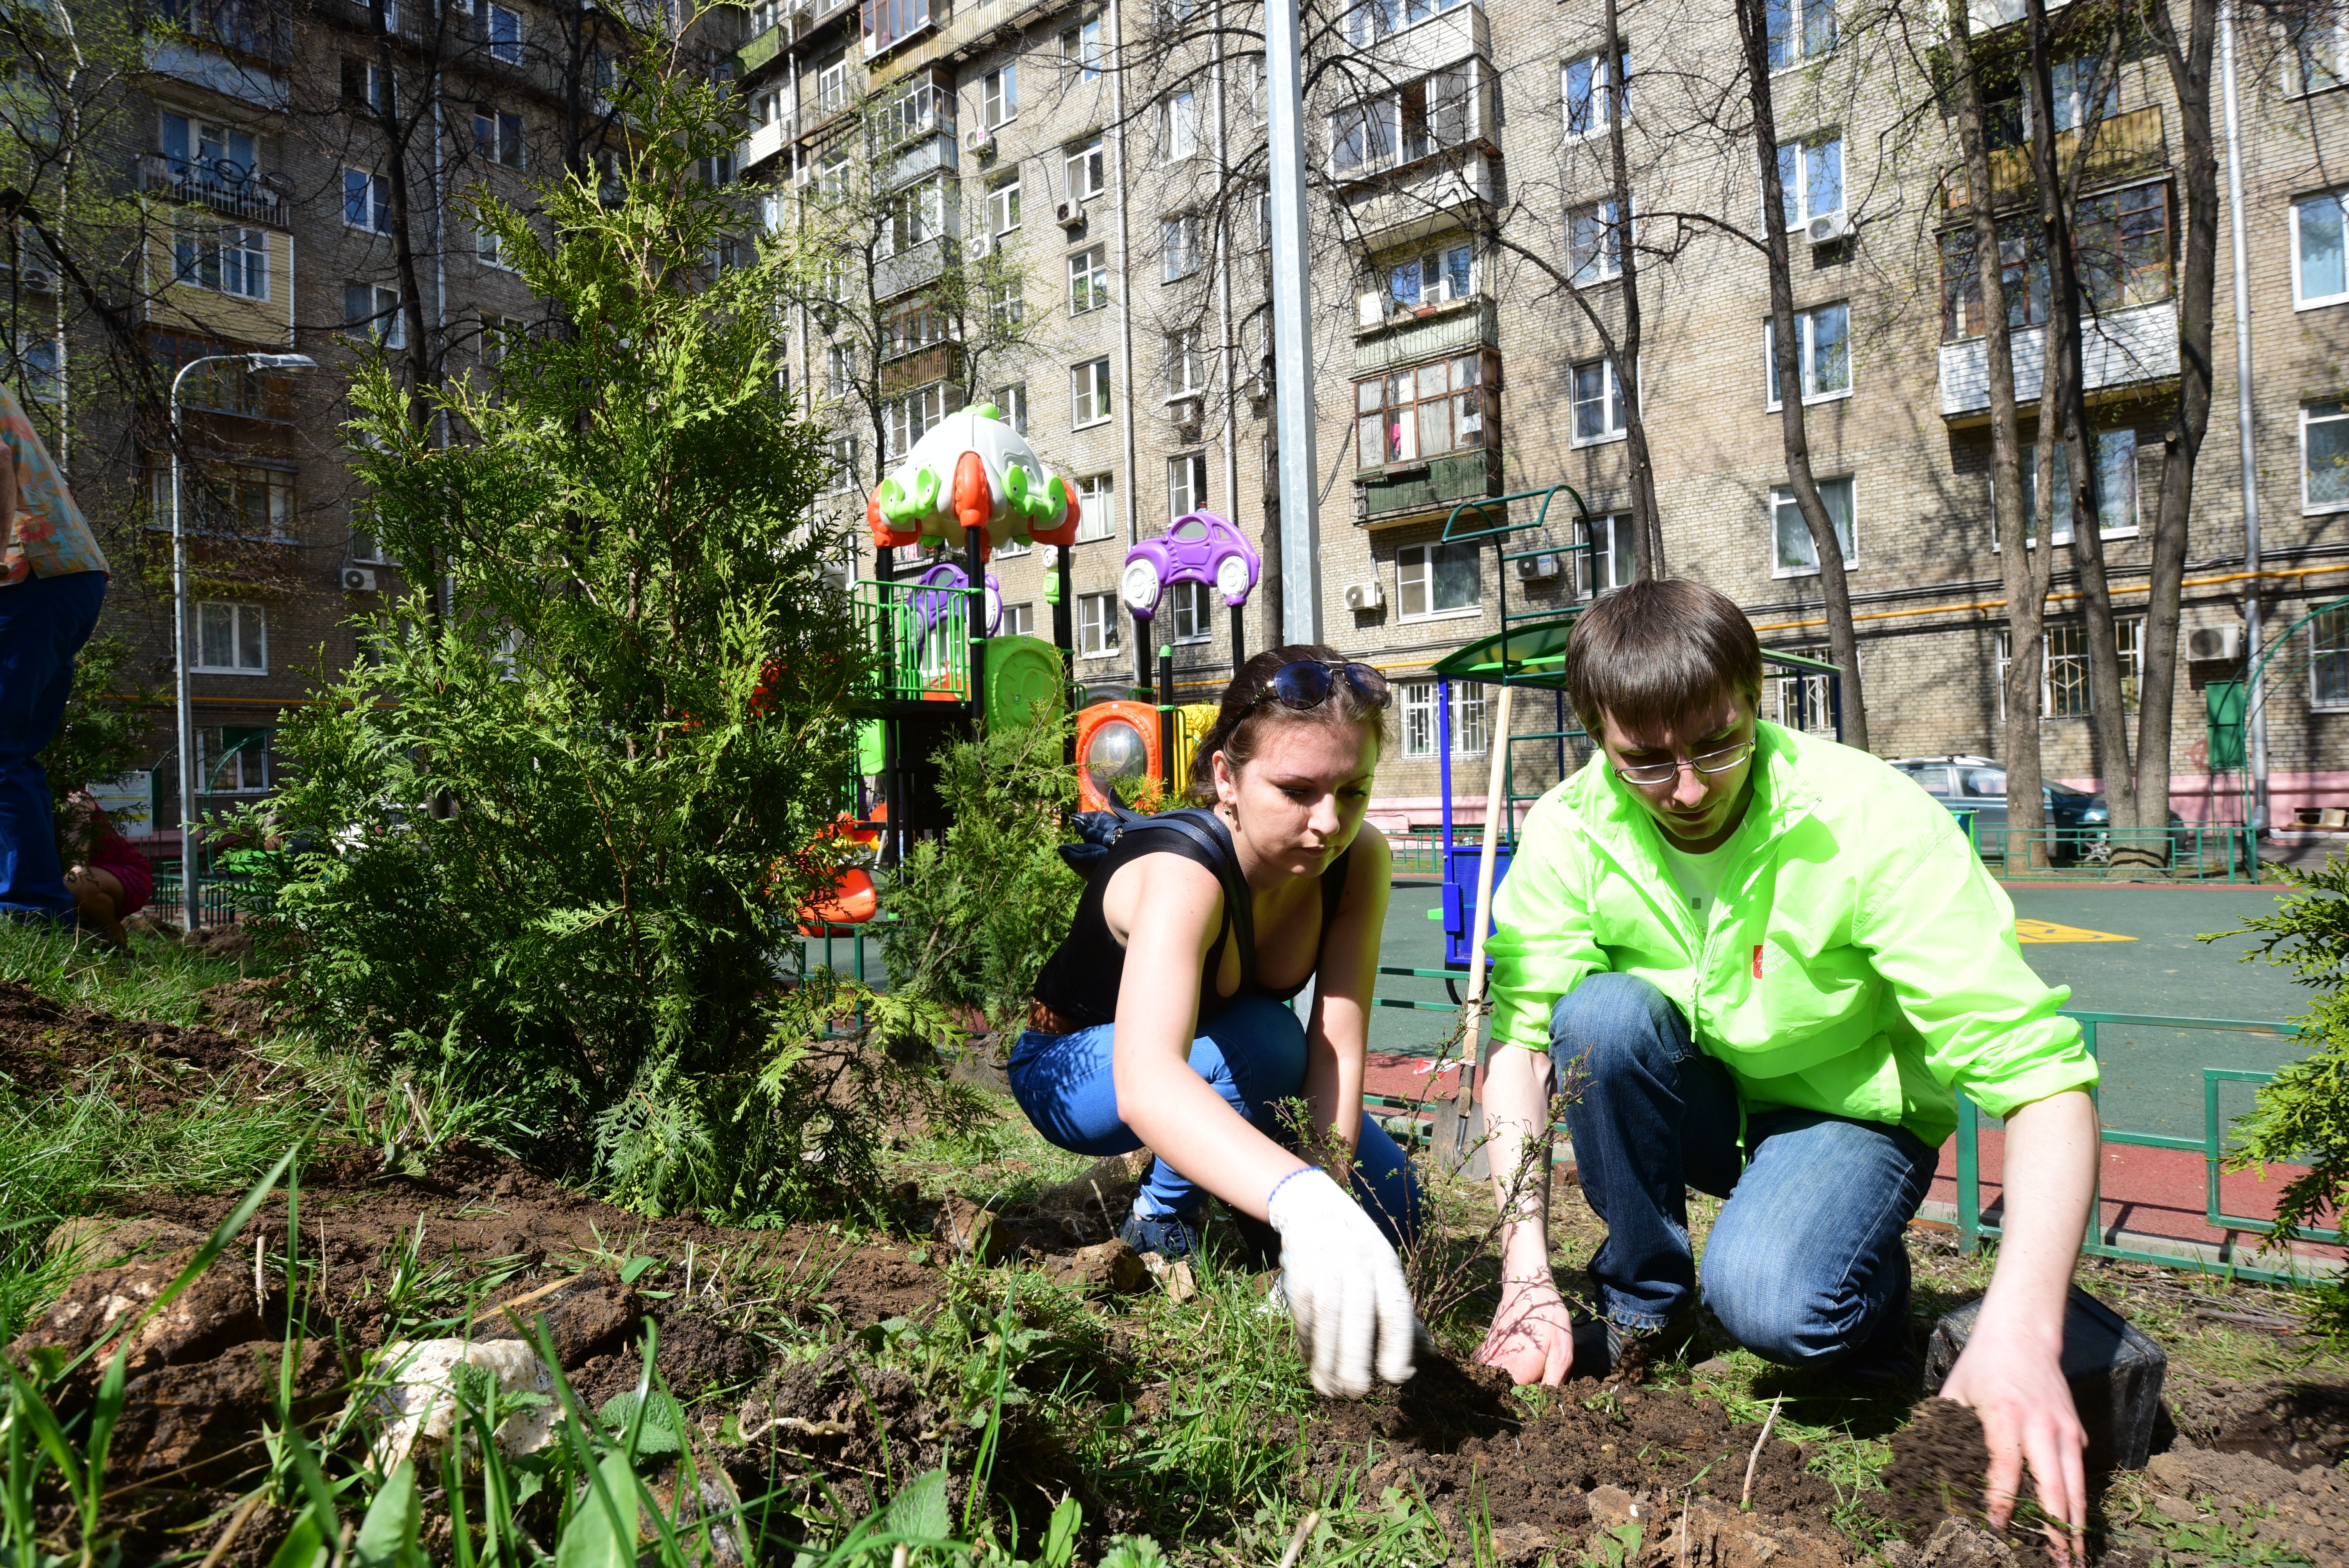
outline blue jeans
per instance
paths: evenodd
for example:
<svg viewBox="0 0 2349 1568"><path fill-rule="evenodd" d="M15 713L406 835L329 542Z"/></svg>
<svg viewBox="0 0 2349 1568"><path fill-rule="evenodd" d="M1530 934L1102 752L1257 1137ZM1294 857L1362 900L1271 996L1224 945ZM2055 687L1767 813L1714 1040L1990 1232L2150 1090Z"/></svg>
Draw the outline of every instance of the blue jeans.
<svg viewBox="0 0 2349 1568"><path fill-rule="evenodd" d="M1607 1315L1627 1329L1659 1327L1691 1302L1699 1288L1685 1212L1686 1187L1727 1199L1710 1233L1702 1259L1702 1299L1736 1342L1775 1362L1820 1367L1891 1351L1905 1332L1909 1278L1903 1233L1929 1189L1938 1153L1900 1127L1798 1110L1758 1110L1746 1119L1740 1167L1740 1096L1725 1067L1697 1050L1680 1011L1648 982L1626 975L1597 973L1559 1001L1551 1016L1551 1048L1584 1193L1609 1230L1590 1269Z"/></svg>
<svg viewBox="0 0 2349 1568"><path fill-rule="evenodd" d="M1143 1145L1119 1115L1112 1069L1113 1025L1100 1025L1063 1036L1025 1031L1016 1046L1008 1073L1013 1096L1037 1130L1057 1147L1096 1157L1131 1152ZM1305 1027L1291 1008L1262 996L1237 1000L1208 1022L1189 1052L1189 1065L1231 1108L1266 1135L1288 1146L1292 1140L1274 1113L1278 1103L1301 1095L1306 1064ZM1366 1112L1361 1121L1353 1188L1356 1197L1392 1243L1402 1246L1416 1233L1423 1208L1421 1191L1394 1140ZM1161 1156L1142 1185L1133 1209L1137 1214L1196 1216L1204 1210L1206 1193Z"/></svg>
<svg viewBox="0 0 2349 1568"><path fill-rule="evenodd" d="M94 631L108 583L105 573L92 572L47 578L36 576L0 589L0 915L64 921L72 919L76 903L64 886L47 776L36 758L60 723L71 687L74 658Z"/></svg>

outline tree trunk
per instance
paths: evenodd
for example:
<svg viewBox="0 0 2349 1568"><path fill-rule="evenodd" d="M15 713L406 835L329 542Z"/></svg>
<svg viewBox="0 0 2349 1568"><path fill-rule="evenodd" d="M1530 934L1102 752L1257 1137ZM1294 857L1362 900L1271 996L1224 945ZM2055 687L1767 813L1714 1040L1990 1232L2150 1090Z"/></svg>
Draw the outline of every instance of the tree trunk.
<svg viewBox="0 0 2349 1568"><path fill-rule="evenodd" d="M2065 453L2074 528L2072 550L2083 599L2092 736L2114 829L2123 821L2123 793L2131 789L2133 779L2110 586L2102 546L2100 476L2085 408L2082 315L2085 306L2075 230L2079 185L2101 121L2101 104L2118 66L2120 13L2116 8L2067 169L2058 156L2045 0L2025 0L2033 125L2031 151L2042 241L2049 269L2048 373L2040 399L2039 438L2044 472L2056 438ZM2042 538L2052 561L2053 526Z"/></svg>
<svg viewBox="0 0 2349 1568"><path fill-rule="evenodd" d="M2023 842L2031 864L2044 863L2044 809L2039 738L2040 687L2044 648L2044 620L2049 552L2030 548L2031 519L2023 500L2020 436L2008 311L1994 209L1994 187L1984 133L1982 88L1972 57L1967 0L1949 0L1952 83L1982 318L1992 439L1992 490L2009 630L2009 661L2003 683L2009 844ZM2043 485L2041 496L2052 496L2052 483ZM2005 865L2012 870L2015 861L2010 849Z"/></svg>
<svg viewBox="0 0 2349 1568"><path fill-rule="evenodd" d="M2190 0L2188 37L2180 44L2167 5L2147 6L2148 26L2166 60L2179 108L2179 183L2184 206L2178 307L2180 387L2165 435L2146 622L2133 825L2142 830L2168 828L2182 579L2195 476L2212 405L2212 352L2218 205L2218 162L2212 130L2210 91L2218 0ZM2110 794L2115 825L2122 823L2119 798Z"/></svg>
<svg viewBox="0 0 2349 1568"><path fill-rule="evenodd" d="M385 0L377 0L372 15L378 29L377 54L381 78L374 108L377 124L384 141L384 166L388 190L396 267L409 333L409 418L413 430L419 438L429 428L430 411L428 390L438 387L439 357L434 348L422 300L422 286L412 228L415 209L408 177L408 152L416 121L403 122L396 86L394 41ZM445 8L434 6L436 22L445 17ZM431 106L420 104L419 115Z"/></svg>
<svg viewBox="0 0 2349 1568"><path fill-rule="evenodd" d="M1844 556L1835 526L1817 489L1808 449L1800 363L1797 351L1787 232L1779 218L1785 206L1768 56L1767 0L1737 0L1736 14L1744 52L1762 191L1762 230L1768 273L1783 442L1789 481L1815 546L1827 618L1832 658L1842 669L1843 740L1862 750L1869 746L1863 684Z"/></svg>
<svg viewBox="0 0 2349 1568"><path fill-rule="evenodd" d="M1611 366L1623 397L1626 430L1626 458L1634 535L1636 575L1644 581L1662 576L1665 565L1651 457L1645 429L1639 369L1642 331L1634 234L1634 211L1624 128L1627 104L1617 0L1604 0L1603 39L1609 98L1608 114L1611 196L1615 215L1613 239L1618 250L1623 328L1608 347Z"/></svg>

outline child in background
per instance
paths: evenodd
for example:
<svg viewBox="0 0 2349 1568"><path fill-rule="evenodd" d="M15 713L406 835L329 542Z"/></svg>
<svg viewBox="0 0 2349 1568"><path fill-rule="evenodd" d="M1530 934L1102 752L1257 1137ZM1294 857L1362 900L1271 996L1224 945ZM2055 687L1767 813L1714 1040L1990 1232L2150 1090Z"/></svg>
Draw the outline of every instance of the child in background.
<svg viewBox="0 0 2349 1568"><path fill-rule="evenodd" d="M153 892L154 874L150 862L119 833L107 812L84 790L76 790L67 799L60 824L60 855L68 867L64 883L75 901L78 923L118 948L129 948L129 936L122 921L146 905Z"/></svg>

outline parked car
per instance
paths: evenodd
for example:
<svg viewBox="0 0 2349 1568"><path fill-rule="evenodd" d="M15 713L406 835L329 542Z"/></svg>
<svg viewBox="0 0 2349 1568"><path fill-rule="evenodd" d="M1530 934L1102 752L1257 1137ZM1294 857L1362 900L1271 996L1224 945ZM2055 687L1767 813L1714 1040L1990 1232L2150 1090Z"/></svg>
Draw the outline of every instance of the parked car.
<svg viewBox="0 0 2349 1568"><path fill-rule="evenodd" d="M1994 758L1966 754L1893 759L1891 766L1909 776L1951 812L1972 812L1979 841L2002 850L2002 831L2008 825L2007 779L2003 766ZM2044 817L2050 834L2052 856L2060 864L2096 859L2108 852L2110 813L2106 797L2051 783L2043 785ZM2183 820L2173 810L2168 815L2174 843Z"/></svg>

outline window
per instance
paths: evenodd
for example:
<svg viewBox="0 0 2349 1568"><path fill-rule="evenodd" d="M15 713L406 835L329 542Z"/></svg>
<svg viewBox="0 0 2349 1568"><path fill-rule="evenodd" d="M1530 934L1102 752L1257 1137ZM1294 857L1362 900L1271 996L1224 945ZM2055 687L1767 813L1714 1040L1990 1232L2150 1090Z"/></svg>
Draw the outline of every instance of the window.
<svg viewBox="0 0 2349 1568"><path fill-rule="evenodd" d="M345 331L351 335L363 338L384 347L396 349L404 347L405 317L398 292L391 288L360 284L345 285Z"/></svg>
<svg viewBox="0 0 2349 1568"><path fill-rule="evenodd" d="M2079 204L2075 227L2083 286L2089 306L2101 312L2163 302L2171 296L2168 185L2156 181L2086 199ZM2049 274L2036 235L2036 219L2012 221L1999 240L2011 328L2044 325L2048 318ZM1979 335L1982 330L1981 298L1970 230L1945 234L1943 241L1945 335L1952 339Z"/></svg>
<svg viewBox="0 0 2349 1568"><path fill-rule="evenodd" d="M2114 623L2116 649L2124 711L2131 715L2139 712L2139 696L2145 661L2145 617L2140 614L2116 616Z"/></svg>
<svg viewBox="0 0 2349 1568"><path fill-rule="evenodd" d="M502 363L514 349L524 342L528 335L528 325L519 318L486 314L481 318L480 350L482 363L491 366Z"/></svg>
<svg viewBox="0 0 2349 1568"><path fill-rule="evenodd" d="M1081 511L1077 543L1110 538L1113 531L1113 475L1104 472L1078 479L1074 487Z"/></svg>
<svg viewBox="0 0 2349 1568"><path fill-rule="evenodd" d="M11 377L24 400L54 403L60 401L60 345L57 336L36 333L12 346Z"/></svg>
<svg viewBox="0 0 2349 1568"><path fill-rule="evenodd" d="M1402 755L1409 757L1436 757L1441 742L1439 721L1439 693L1443 684L1431 679L1401 683L1402 722ZM1451 753L1455 758L1484 755L1487 746L1486 694L1482 684L1460 682L1451 684Z"/></svg>
<svg viewBox="0 0 2349 1568"><path fill-rule="evenodd" d="M1346 108L1330 117L1332 165L1340 177L1359 177L1429 156L1439 150L1462 146L1481 130L1475 62L1442 70Z"/></svg>
<svg viewBox="0 0 2349 1568"><path fill-rule="evenodd" d="M486 160L516 169L523 168L522 121L520 116L490 110L476 110L473 116L473 134L476 154Z"/></svg>
<svg viewBox="0 0 2349 1568"><path fill-rule="evenodd" d="M1167 594L1172 605L1173 640L1177 643L1202 643L1211 639L1213 629L1209 584L1186 581L1170 584Z"/></svg>
<svg viewBox="0 0 2349 1568"><path fill-rule="evenodd" d="M953 108L948 94L929 77L917 76L892 88L869 131L876 157L901 144L942 129L952 131Z"/></svg>
<svg viewBox="0 0 2349 1568"><path fill-rule="evenodd" d="M1795 345L1801 371L1802 398L1806 404L1847 396L1850 390L1848 306L1841 303L1795 314ZM1776 337L1773 323L1764 321L1765 407L1773 411L1781 408L1780 377L1775 356Z"/></svg>
<svg viewBox="0 0 2349 1568"><path fill-rule="evenodd" d="M2109 119L2118 113L2118 72L2114 74L2101 106L2090 102L2103 61L2099 55L2090 54L2052 63L2050 73L2055 129L2060 133L2075 130L2092 119Z"/></svg>
<svg viewBox="0 0 2349 1568"><path fill-rule="evenodd" d="M1606 201L1569 210L1568 221L1568 258L1572 283L1579 288L1619 277L1621 269L1620 247L1625 225L1619 222L1617 202Z"/></svg>
<svg viewBox="0 0 2349 1568"><path fill-rule="evenodd" d="M1803 228L1811 219L1841 211L1844 207L1842 142L1839 134L1779 147L1778 161L1786 229Z"/></svg>
<svg viewBox="0 0 2349 1568"><path fill-rule="evenodd" d="M888 402L883 410L886 439L886 457L891 462L903 459L915 444L946 416L945 386L933 385Z"/></svg>
<svg viewBox="0 0 2349 1568"><path fill-rule="evenodd" d="M2315 615L2310 622L2311 653L2311 700L2313 707L2331 709L2349 708L2349 610L2336 609Z"/></svg>
<svg viewBox="0 0 2349 1568"><path fill-rule="evenodd" d="M861 437L853 434L833 438L828 444L831 468L830 481L826 488L830 493L854 489L861 480Z"/></svg>
<svg viewBox="0 0 2349 1568"><path fill-rule="evenodd" d="M887 359L911 353L947 339L951 335L947 315L934 301L920 298L894 311L882 325L881 358Z"/></svg>
<svg viewBox="0 0 2349 1568"><path fill-rule="evenodd" d="M1473 245L1463 242L1414 256L1384 268L1384 313L1392 316L1473 296L1476 289Z"/></svg>
<svg viewBox="0 0 2349 1568"><path fill-rule="evenodd" d="M997 333L1007 338L1013 335L1024 320L1025 303L1019 277L1016 275L996 279L990 284L988 303L989 317Z"/></svg>
<svg viewBox="0 0 2349 1568"><path fill-rule="evenodd" d="M389 563L378 539L371 533L354 528L351 532L349 542L349 559L353 563L364 565L381 565Z"/></svg>
<svg viewBox="0 0 2349 1568"><path fill-rule="evenodd" d="M2313 513L2349 510L2349 403L2335 402L2304 406L2300 412L2303 480L2303 511Z"/></svg>
<svg viewBox="0 0 2349 1568"><path fill-rule="evenodd" d="M389 182L385 177L359 170L346 168L343 173L344 221L347 226L379 232L389 232Z"/></svg>
<svg viewBox="0 0 2349 1568"><path fill-rule="evenodd" d="M1771 495L1774 577L1816 574L1820 570L1816 548L1791 488L1775 487ZM1816 480L1820 498L1835 527L1837 539L1847 568L1857 563L1854 516L1854 480L1848 477Z"/></svg>
<svg viewBox="0 0 2349 1568"><path fill-rule="evenodd" d="M848 100L847 79L847 63L844 55L834 57L820 65L817 71L816 108L819 113L828 114L844 108Z"/></svg>
<svg viewBox="0 0 2349 1568"><path fill-rule="evenodd" d="M1204 222L1198 214L1178 214L1163 219L1161 222L1162 282L1173 282L1188 276L1200 269L1204 246Z"/></svg>
<svg viewBox="0 0 2349 1568"><path fill-rule="evenodd" d="M482 265L501 270L510 271L514 270L506 254L502 236L487 227L480 227L475 230L475 247L477 259Z"/></svg>
<svg viewBox="0 0 2349 1568"><path fill-rule="evenodd" d="M1105 657L1118 654L1120 646L1120 603L1114 593L1079 595L1077 605L1078 654L1084 657Z"/></svg>
<svg viewBox="0 0 2349 1568"><path fill-rule="evenodd" d="M991 232L999 236L1019 229L1020 222L1020 180L1015 171L994 179L987 188L988 222Z"/></svg>
<svg viewBox="0 0 2349 1568"><path fill-rule="evenodd" d="M980 100L980 123L985 129L993 129L1015 118L1018 112L1018 82L1016 63L1008 63L997 69L987 73L982 78Z"/></svg>
<svg viewBox="0 0 2349 1568"><path fill-rule="evenodd" d="M208 533L257 541L282 541L293 538L294 488L292 472L254 464L213 462L188 474L182 480L182 498L194 528ZM157 473L157 514L167 515L170 503L170 475L165 471Z"/></svg>
<svg viewBox="0 0 2349 1568"><path fill-rule="evenodd" d="M1028 432L1028 397L1026 386L1023 382L997 387L988 394L988 399L1017 433L1024 437Z"/></svg>
<svg viewBox="0 0 2349 1568"><path fill-rule="evenodd" d="M221 726L202 727L199 732L199 761L202 782L199 793L211 795L264 792L269 787L268 756L271 730L256 727Z"/></svg>
<svg viewBox="0 0 2349 1568"><path fill-rule="evenodd" d="M2075 623L2045 624L2046 655L2043 688L2043 716L2050 717L2080 717L2090 711L2085 626Z"/></svg>
<svg viewBox="0 0 2349 1568"><path fill-rule="evenodd" d="M1102 18L1096 16L1081 22L1078 26L1065 29L1061 36L1061 51L1063 63L1076 70L1081 83L1091 83L1100 76L1103 58Z"/></svg>
<svg viewBox="0 0 2349 1568"><path fill-rule="evenodd" d="M1064 170L1070 197L1079 201L1101 195L1105 184L1103 138L1097 136L1089 141L1069 149L1064 154Z"/></svg>
<svg viewBox="0 0 2349 1568"><path fill-rule="evenodd" d="M1570 445L1583 445L1621 438L1626 433L1626 406L1611 359L1599 358L1572 367L1572 421Z"/></svg>
<svg viewBox="0 0 2349 1568"><path fill-rule="evenodd" d="M2349 247L2344 247L2344 205L2341 193L2330 192L2295 201L2292 209L2292 259L2296 308L2338 304L2349 299Z"/></svg>
<svg viewBox="0 0 2349 1568"><path fill-rule="evenodd" d="M2312 7L2312 14L2291 29L2299 91L2311 94L2338 87L2349 78L2349 18Z"/></svg>
<svg viewBox="0 0 2349 1568"><path fill-rule="evenodd" d="M1202 349L1203 328L1192 327L1167 333L1164 337L1169 399L1195 395L1204 388L1206 381L1206 358Z"/></svg>
<svg viewBox="0 0 2349 1568"><path fill-rule="evenodd" d="M1780 70L1806 59L1824 55L1836 47L1837 33L1834 0L1766 0L1766 26L1770 67Z"/></svg>
<svg viewBox="0 0 2349 1568"><path fill-rule="evenodd" d="M2134 535L2139 526L2136 432L2125 429L2095 432L2100 536L2107 538ZM2056 490L2053 540L2057 545L2072 542L2075 531L2074 499L2069 476L2067 449L2059 443L2054 455ZM2035 545L2038 511L2036 498L2037 445L2032 442L2022 449L2022 486L2026 516L2025 538Z"/></svg>
<svg viewBox="0 0 2349 1568"><path fill-rule="evenodd" d="M1035 614L1032 603L1019 603L1002 606L999 634L1009 636L1033 636L1035 632ZM998 553L1007 554L1012 552L1005 551Z"/></svg>
<svg viewBox="0 0 2349 1568"><path fill-rule="evenodd" d="M196 670L213 673L267 674L265 611L261 605L202 601L198 607Z"/></svg>
<svg viewBox="0 0 2349 1568"><path fill-rule="evenodd" d="M1357 382L1358 468L1365 469L1483 449L1497 441L1497 418L1487 418L1486 385L1497 385L1497 360L1473 353Z"/></svg>
<svg viewBox="0 0 2349 1568"><path fill-rule="evenodd" d="M1475 543L1452 542L1404 546L1397 551L1398 605L1401 619L1411 620L1475 613L1480 603L1480 551Z"/></svg>
<svg viewBox="0 0 2349 1568"><path fill-rule="evenodd" d="M241 188L257 172L257 144L254 134L167 110L160 115L161 149L174 181L200 185L210 191Z"/></svg>
<svg viewBox="0 0 2349 1568"><path fill-rule="evenodd" d="M518 12L482 0L479 14L482 37L492 58L507 64L519 64L522 58L522 18Z"/></svg>
<svg viewBox="0 0 2349 1568"><path fill-rule="evenodd" d="M1204 509L1208 503L1206 455L1201 451L1174 456L1168 459L1169 519L1178 519L1188 513Z"/></svg>
<svg viewBox="0 0 2349 1568"><path fill-rule="evenodd" d="M1199 151L1197 94L1190 88L1181 88L1161 100L1159 146L1162 156L1170 160L1188 159Z"/></svg>
<svg viewBox="0 0 2349 1568"><path fill-rule="evenodd" d="M1575 140L1609 129L1619 96L1628 111L1630 66L1628 47L1619 54L1617 69L1611 74L1602 52L1568 61L1563 68L1564 120L1567 138ZM1619 96L1614 84L1624 84Z"/></svg>
<svg viewBox="0 0 2349 1568"><path fill-rule="evenodd" d="M1268 107L1266 95L1265 64L1262 56L1249 55L1241 57L1240 65L1243 98L1247 105L1253 123L1260 128L1268 122Z"/></svg>
<svg viewBox="0 0 2349 1568"><path fill-rule="evenodd" d="M258 228L217 225L202 220L183 219L174 226L174 280L241 298L265 301L271 296L267 231Z"/></svg>
<svg viewBox="0 0 2349 1568"><path fill-rule="evenodd" d="M888 203L886 224L882 235L888 254L904 253L938 238L945 227L943 182L933 179L895 195Z"/></svg>
<svg viewBox="0 0 2349 1568"><path fill-rule="evenodd" d="M1111 418L1112 399L1109 358L1102 356L1075 366L1071 373L1072 428L1080 428L1107 421Z"/></svg>
<svg viewBox="0 0 2349 1568"><path fill-rule="evenodd" d="M856 385L857 356L855 346L850 343L833 343L827 345L825 350L825 386L828 396L836 398L847 397Z"/></svg>
<svg viewBox="0 0 2349 1568"><path fill-rule="evenodd" d="M1344 16L1347 38L1358 47L1365 47L1376 41L1440 14L1455 9L1470 0L1363 0Z"/></svg>
<svg viewBox="0 0 2349 1568"><path fill-rule="evenodd" d="M1631 514L1619 513L1592 519L1589 525L1590 552L1585 579L1584 596L1588 597L1629 583L1636 577L1637 553Z"/></svg>
<svg viewBox="0 0 2349 1568"><path fill-rule="evenodd" d="M1072 315L1104 306L1110 303L1109 273L1106 263L1106 245L1097 243L1071 255L1068 259L1070 310Z"/></svg>

